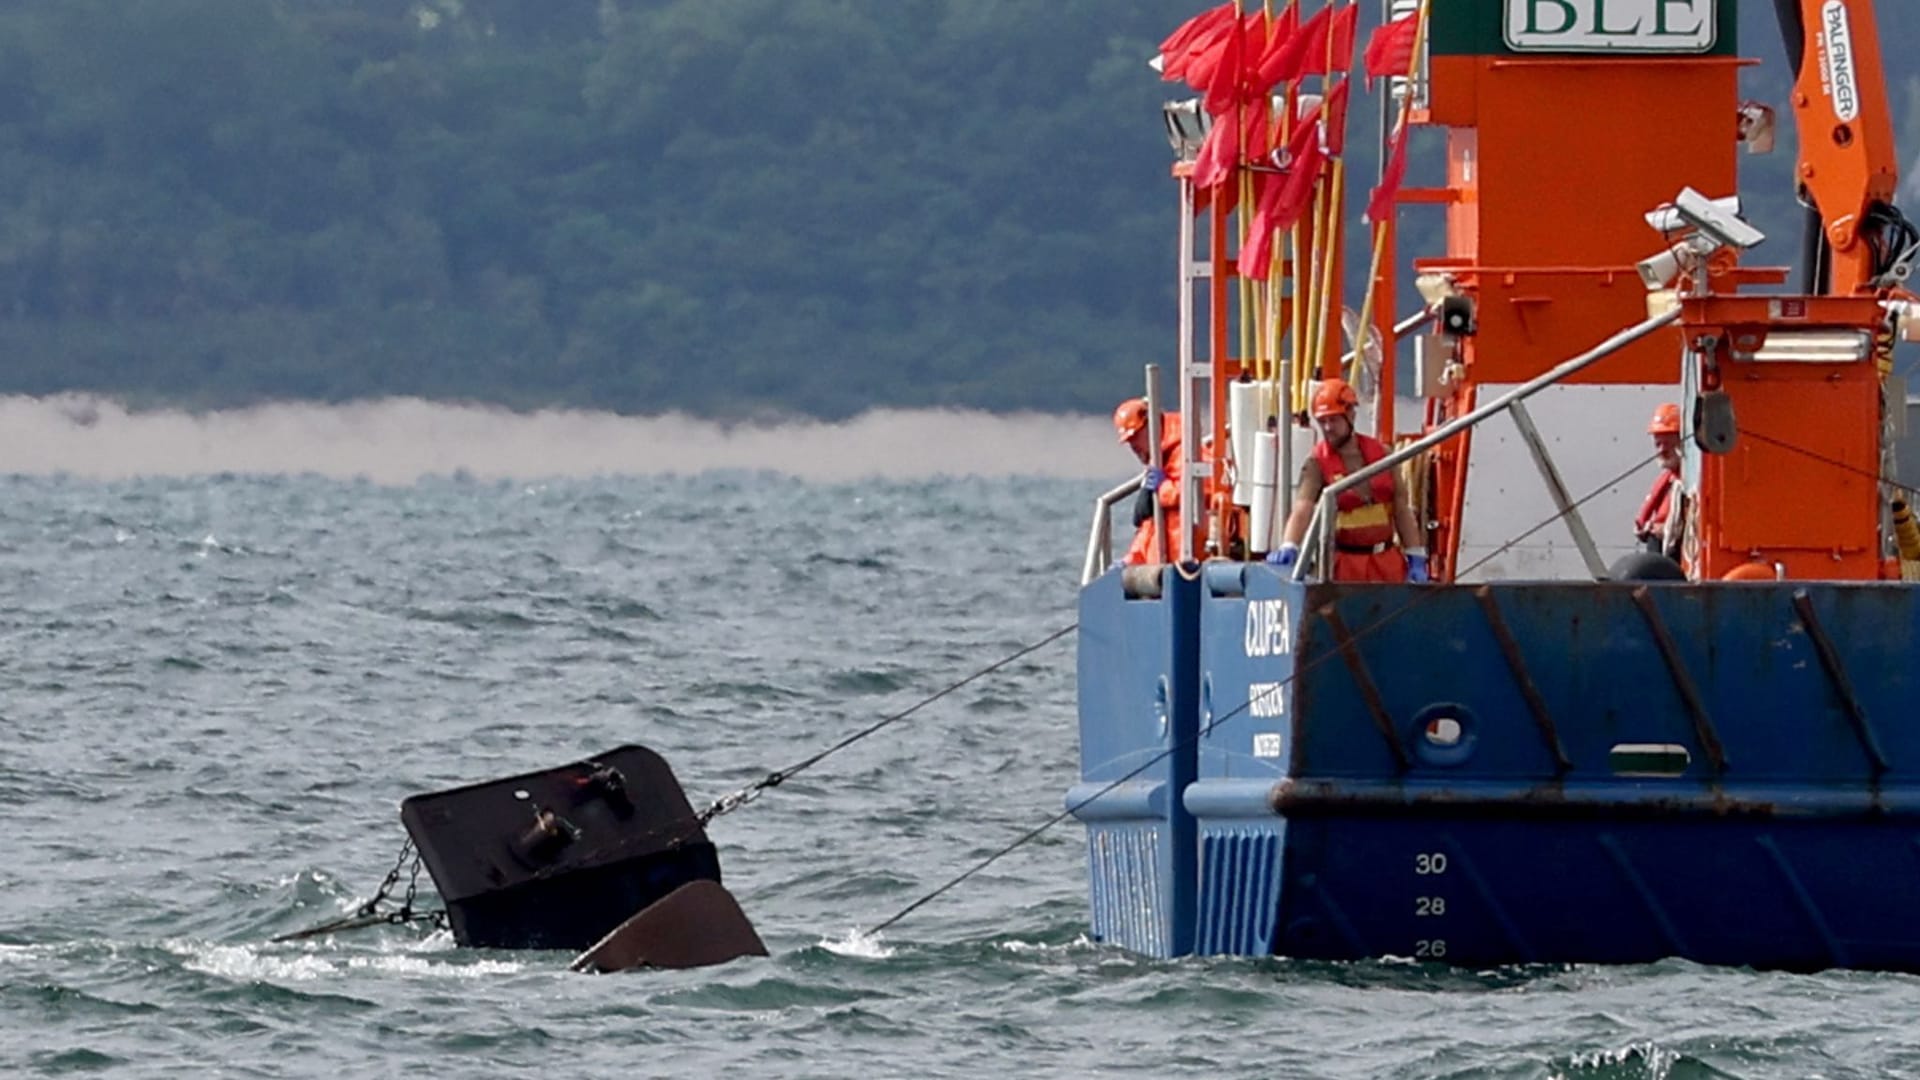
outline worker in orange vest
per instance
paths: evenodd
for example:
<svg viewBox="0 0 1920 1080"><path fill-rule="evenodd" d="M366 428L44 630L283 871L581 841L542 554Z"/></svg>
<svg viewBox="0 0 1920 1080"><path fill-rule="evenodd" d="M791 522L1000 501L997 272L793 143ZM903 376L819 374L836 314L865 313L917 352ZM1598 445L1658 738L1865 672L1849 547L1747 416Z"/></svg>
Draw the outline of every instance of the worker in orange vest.
<svg viewBox="0 0 1920 1080"><path fill-rule="evenodd" d="M1427 553L1408 499L1395 471L1390 469L1339 495L1336 510L1332 580L1354 582L1426 582L1430 579ZM1340 478L1388 455L1386 445L1355 430L1354 417L1358 404L1357 392L1341 378L1320 381L1311 398L1309 411L1322 436L1301 470L1293 506L1284 528L1282 546L1267 556L1268 562L1284 568L1294 565L1323 489Z"/></svg>
<svg viewBox="0 0 1920 1080"><path fill-rule="evenodd" d="M1134 511L1135 534L1124 560L1128 564L1138 565L1153 562L1173 562L1179 553L1166 547L1156 551L1153 509L1155 501L1164 509L1169 536L1179 536L1182 421L1179 413L1162 412L1160 427L1160 466L1154 467L1149 441L1148 406L1143 398L1134 398L1120 403L1113 415L1113 422L1120 442L1129 447L1146 470Z"/></svg>
<svg viewBox="0 0 1920 1080"><path fill-rule="evenodd" d="M1681 454L1680 449L1681 417L1679 406L1673 403L1663 403L1656 408L1647 430L1653 441L1662 469L1655 479L1634 521L1635 536L1648 552L1666 554L1668 527L1680 485Z"/></svg>

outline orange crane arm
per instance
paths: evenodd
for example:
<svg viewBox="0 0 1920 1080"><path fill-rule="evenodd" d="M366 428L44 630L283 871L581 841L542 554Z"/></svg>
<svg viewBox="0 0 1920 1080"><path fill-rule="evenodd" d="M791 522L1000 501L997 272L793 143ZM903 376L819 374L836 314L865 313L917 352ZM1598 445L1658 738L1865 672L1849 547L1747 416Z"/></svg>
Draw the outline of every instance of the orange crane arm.
<svg viewBox="0 0 1920 1080"><path fill-rule="evenodd" d="M1920 235L1893 206L1899 178L1897 153L1872 0L1774 0L1796 79L1791 100L1799 136L1798 180L1802 197L1819 219L1809 229L1806 254L1811 273L1807 291L1846 295L1901 284Z"/></svg>

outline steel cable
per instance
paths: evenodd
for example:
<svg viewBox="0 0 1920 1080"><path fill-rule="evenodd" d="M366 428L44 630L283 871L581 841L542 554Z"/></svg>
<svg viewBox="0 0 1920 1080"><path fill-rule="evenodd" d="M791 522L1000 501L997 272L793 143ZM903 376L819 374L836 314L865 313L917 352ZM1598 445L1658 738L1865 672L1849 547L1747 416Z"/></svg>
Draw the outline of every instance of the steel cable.
<svg viewBox="0 0 1920 1080"><path fill-rule="evenodd" d="M1332 652L1314 661L1296 666L1294 673L1242 704L1221 715L1192 736L1150 758L1080 802L1065 809L1020 836L867 931L874 935L892 926L1012 852L1030 842L1090 804L1174 754L1198 742L1220 724L1247 710L1257 701L1279 691L1304 674L1335 658ZM1555 514L1521 532L1459 572L1455 578L1466 576L1596 497L1618 486L1660 456L1657 452L1641 460ZM1441 593L1436 590L1422 594L1357 630L1350 637L1357 642Z"/></svg>

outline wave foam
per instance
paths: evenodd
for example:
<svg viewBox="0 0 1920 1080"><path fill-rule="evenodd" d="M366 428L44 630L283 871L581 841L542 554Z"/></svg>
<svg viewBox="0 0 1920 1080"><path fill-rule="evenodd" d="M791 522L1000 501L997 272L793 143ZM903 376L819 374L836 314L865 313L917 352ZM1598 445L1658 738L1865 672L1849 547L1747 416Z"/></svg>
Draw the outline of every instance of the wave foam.
<svg viewBox="0 0 1920 1080"><path fill-rule="evenodd" d="M314 952L291 953L263 952L259 946L243 945L232 946L180 941L167 943L167 948L183 958L183 966L192 971L238 981L305 982L335 977L348 972L370 971L402 975L429 975L448 978L473 979L513 974L526 970L523 964L508 961L480 960L467 963L450 963L430 956L447 951L429 938L425 956L420 949L368 955L332 955Z"/></svg>
<svg viewBox="0 0 1920 1080"><path fill-rule="evenodd" d="M838 939L823 939L818 946L837 955L865 959L885 960L895 956L895 950L882 944L878 935L866 933L856 928L849 930L845 937Z"/></svg>

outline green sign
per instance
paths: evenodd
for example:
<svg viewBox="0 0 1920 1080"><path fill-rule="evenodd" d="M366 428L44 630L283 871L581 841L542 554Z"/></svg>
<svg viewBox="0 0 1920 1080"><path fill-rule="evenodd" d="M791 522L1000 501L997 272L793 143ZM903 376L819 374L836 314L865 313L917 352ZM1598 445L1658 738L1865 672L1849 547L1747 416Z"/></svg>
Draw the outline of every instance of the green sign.
<svg viewBox="0 0 1920 1080"><path fill-rule="evenodd" d="M1598 55L1734 55L1736 47L1737 0L1432 0L1431 49L1435 55L1494 55L1571 54Z"/></svg>

